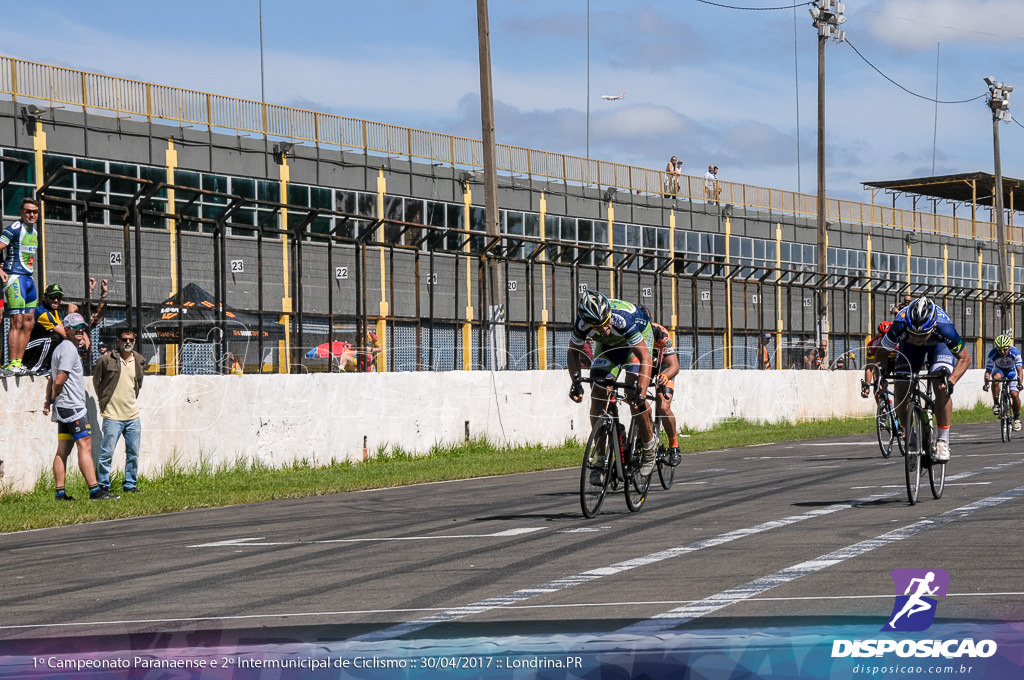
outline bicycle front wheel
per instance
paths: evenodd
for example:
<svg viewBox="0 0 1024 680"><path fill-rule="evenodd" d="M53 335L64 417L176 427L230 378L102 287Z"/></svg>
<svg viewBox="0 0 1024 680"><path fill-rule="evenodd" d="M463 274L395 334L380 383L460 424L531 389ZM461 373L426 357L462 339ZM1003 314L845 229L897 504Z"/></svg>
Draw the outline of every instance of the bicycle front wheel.
<svg viewBox="0 0 1024 680"><path fill-rule="evenodd" d="M1004 441L1008 443L1012 440L1013 426L1012 428L1013 420L1011 398L1009 394L1009 385L1005 384L1000 395L1002 418L1002 428L1005 435Z"/></svg>
<svg viewBox="0 0 1024 680"><path fill-rule="evenodd" d="M918 500L921 471L921 457L925 450L924 434L924 428L922 420L922 413L915 405L908 410L908 420L906 430L907 441L906 454L904 458L906 485L910 505L916 504Z"/></svg>
<svg viewBox="0 0 1024 680"><path fill-rule="evenodd" d="M934 499L940 499L943 493L946 470L947 463L942 463L932 460L928 469L929 479L929 483Z"/></svg>
<svg viewBox="0 0 1024 680"><path fill-rule="evenodd" d="M896 433L892 425L889 410L886 403L882 402L877 404L876 415L876 433L880 450L883 458L889 458L896 438Z"/></svg>
<svg viewBox="0 0 1024 680"><path fill-rule="evenodd" d="M614 429L610 424L610 420L601 419L595 426L587 443L581 468L580 487L581 508L585 517L592 518L597 515L606 494L610 478L612 456L618 455L618 448L611 445Z"/></svg>

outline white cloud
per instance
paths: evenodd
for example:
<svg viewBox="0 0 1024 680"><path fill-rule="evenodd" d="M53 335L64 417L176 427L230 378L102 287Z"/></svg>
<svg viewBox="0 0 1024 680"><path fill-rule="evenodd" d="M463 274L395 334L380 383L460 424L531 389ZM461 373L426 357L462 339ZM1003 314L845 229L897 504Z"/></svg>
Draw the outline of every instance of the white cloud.
<svg viewBox="0 0 1024 680"><path fill-rule="evenodd" d="M876 9L869 8L857 17L858 21L867 27L875 37L901 50L934 49L936 42L1004 45L1024 42L1024 4L1018 0L886 0L875 3ZM852 8L849 4L846 13L854 25Z"/></svg>

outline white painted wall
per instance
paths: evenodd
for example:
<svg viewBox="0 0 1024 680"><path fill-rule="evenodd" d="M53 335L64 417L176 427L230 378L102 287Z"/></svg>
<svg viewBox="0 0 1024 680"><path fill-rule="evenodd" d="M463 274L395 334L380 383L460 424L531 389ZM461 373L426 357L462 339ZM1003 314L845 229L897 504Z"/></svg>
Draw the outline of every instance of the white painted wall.
<svg viewBox="0 0 1024 680"><path fill-rule="evenodd" d="M362 460L364 445L371 456L380 448L400 447L407 452L425 453L435 444L460 443L468 435L498 443L558 444L571 437L583 440L589 430L586 401L580 406L568 400L569 379L565 371L469 372L146 377L140 399L143 435L140 468L143 474L154 474L167 463L190 467L202 460L213 465L257 458L271 467L302 459L321 465L333 460ZM679 425L702 430L724 419L739 418L762 422L810 420L850 416L872 417L873 401L859 398L860 371L720 371L685 371L677 378L674 409ZM56 442L56 426L41 414L46 380L37 378L4 378L5 407L0 414L4 486L13 490L30 490L41 475L51 468ZM983 397L981 369L967 372L954 394L957 407L970 407ZM100 426L94 398L90 395L94 458L99 454ZM114 455L115 470L124 470L123 441Z"/></svg>

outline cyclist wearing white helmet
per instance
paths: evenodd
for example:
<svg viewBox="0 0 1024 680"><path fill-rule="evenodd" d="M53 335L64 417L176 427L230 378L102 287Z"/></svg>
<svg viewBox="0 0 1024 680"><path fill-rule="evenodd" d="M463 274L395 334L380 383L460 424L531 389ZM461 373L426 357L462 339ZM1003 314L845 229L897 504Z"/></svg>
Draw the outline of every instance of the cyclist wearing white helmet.
<svg viewBox="0 0 1024 680"><path fill-rule="evenodd" d="M634 384L634 398L630 402L631 415L638 420L638 435L643 444L641 474L649 476L655 467L657 442L654 437L651 411L643 398L651 381L653 365L651 350L652 344L652 330L650 320L640 308L628 302L608 298L597 290L588 290L580 297L567 355L567 367L572 380L569 398L578 403L582 401L583 389L580 383L584 345L591 336L595 337L594 357L590 370L591 377L598 379L614 379L625 366L626 381ZM592 424L602 412L608 397L608 389L592 384L590 416Z"/></svg>
<svg viewBox="0 0 1024 680"><path fill-rule="evenodd" d="M991 380L999 381L1004 377L1012 381L1009 386L1012 399L1014 416L1013 428L1016 432L1021 430L1020 408L1021 408L1019 392L1023 388L1024 372L1022 368L1022 354L1013 344L1012 338L1006 334L1001 334L994 339L994 347L987 355L983 389L987 391ZM993 402L993 415L999 415L999 409L998 402L1001 386L1000 382L994 382L992 386Z"/></svg>
<svg viewBox="0 0 1024 680"><path fill-rule="evenodd" d="M970 365L971 357L947 312L923 295L900 311L880 342L883 352L876 354L882 375L890 368L891 352L897 352L893 373L916 373L927 362L928 372L943 372L943 378L933 378L932 382L939 439L936 443L935 461L946 462L950 457L949 433L952 411L952 395L954 386ZM907 395L910 384L905 380L894 380L894 393L897 415L901 423L905 423L908 408Z"/></svg>

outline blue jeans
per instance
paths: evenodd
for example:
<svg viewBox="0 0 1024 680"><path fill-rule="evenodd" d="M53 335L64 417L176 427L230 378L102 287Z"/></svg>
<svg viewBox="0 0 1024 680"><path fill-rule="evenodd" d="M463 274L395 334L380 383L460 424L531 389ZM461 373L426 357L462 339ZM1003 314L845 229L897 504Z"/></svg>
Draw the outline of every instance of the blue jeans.
<svg viewBox="0 0 1024 680"><path fill-rule="evenodd" d="M126 452L125 474L123 484L123 488L133 488L137 486L138 463L138 455L141 439L141 426L139 418L125 421L121 421L107 418L103 420L101 449L97 465L98 482L101 486L110 487L110 476L113 453L119 437L123 435L125 440Z"/></svg>

